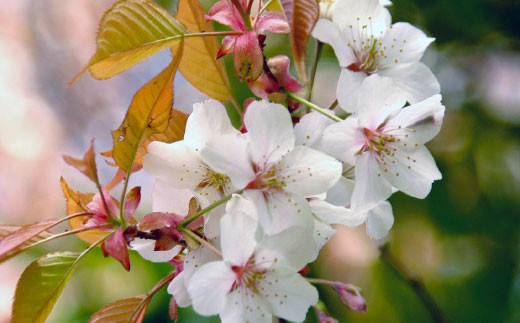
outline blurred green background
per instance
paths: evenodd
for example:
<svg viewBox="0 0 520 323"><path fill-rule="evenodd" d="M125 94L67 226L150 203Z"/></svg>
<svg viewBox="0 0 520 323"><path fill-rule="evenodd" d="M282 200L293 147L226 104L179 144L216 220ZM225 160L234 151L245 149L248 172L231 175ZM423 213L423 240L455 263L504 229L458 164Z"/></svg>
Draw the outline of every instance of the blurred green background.
<svg viewBox="0 0 520 323"><path fill-rule="evenodd" d="M395 0L390 8L394 22L406 21L418 26L436 39L422 60L433 69L440 82L447 111L442 132L429 146L444 176L443 180L434 184L430 197L419 201L398 192L391 198L396 222L386 241L374 242L367 239L363 228L352 230L341 227L311 269L313 275L354 284L362 288L368 305L368 313L356 313L342 306L332 289L320 288L320 293L331 314L341 322L432 322L431 317L407 283L379 259L379 245L388 242L392 252L409 273L422 280L450 322L520 322L520 18L520 0ZM65 85L93 51L96 24L102 11L109 6L110 1L93 2L80 0L65 4L61 1L2 0L0 15L7 29L0 31L0 50L14 49L13 61L24 50L24 56L15 65L23 66L27 79L25 83L15 78L14 83L24 96L31 92L36 102L24 108L31 113L46 111L53 121L41 131L48 136L58 129L52 140L41 145L55 157L32 159L0 140L0 207L0 221L7 223L31 222L36 216L49 217L63 211L63 201L59 193L58 178L63 173L78 189L89 190L84 181L57 161L60 153L78 154L87 147L89 137L97 137L99 152L110 149L109 130L117 128L134 91L168 63L167 53L101 85L85 76L73 88ZM132 254L132 271L128 273L112 259L103 259L99 251L86 257L50 318L50 322L86 322L90 315L109 302L146 292L172 268L168 265L148 263ZM325 107L332 102L339 70L331 49L326 47L318 72L314 100ZM38 249L0 267L3 278L0 297L0 320L6 320L13 283L25 264L44 251ZM154 298L144 322L168 322L168 297L164 289ZM176 85L177 105L189 110L190 103L200 98L182 80ZM268 35L267 56L289 53L285 36ZM5 87L0 97L3 120L12 123L17 113L8 96L9 87ZM41 191L8 174L21 157L25 174L45 188ZM217 322L217 318L200 318L189 309L181 309L179 322ZM247 87L232 78L241 101L250 96ZM16 196L35 197L32 205L8 197L14 184ZM71 237L67 242L67 249L81 250L85 245ZM4 60L0 84L14 84L7 71ZM149 193L139 210L143 215L150 207ZM143 181L151 187L152 181L141 173L132 183ZM172 9L173 0L157 1ZM45 249L63 249L63 244L56 243ZM315 322L315 314L310 310L308 321ZM108 166L103 176L108 179L112 171ZM14 136L4 129L0 136ZM313 54L314 45L311 41L308 53ZM225 63L232 68L228 56Z"/></svg>

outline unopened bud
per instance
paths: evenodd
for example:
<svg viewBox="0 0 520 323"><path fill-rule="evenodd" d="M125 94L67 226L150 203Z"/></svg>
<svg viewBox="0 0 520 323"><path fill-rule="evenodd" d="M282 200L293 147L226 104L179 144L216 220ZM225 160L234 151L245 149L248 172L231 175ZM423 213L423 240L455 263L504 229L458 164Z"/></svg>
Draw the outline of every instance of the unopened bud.
<svg viewBox="0 0 520 323"><path fill-rule="evenodd" d="M367 310L367 308L365 300L361 294L359 288L353 285L349 284L345 284L337 282L332 284L332 287L337 291L341 301L345 305L352 309L352 310L365 313Z"/></svg>
<svg viewBox="0 0 520 323"><path fill-rule="evenodd" d="M320 309L319 307L315 306L314 307L315 310L318 315L319 323L338 323L338 321L334 318L330 316Z"/></svg>

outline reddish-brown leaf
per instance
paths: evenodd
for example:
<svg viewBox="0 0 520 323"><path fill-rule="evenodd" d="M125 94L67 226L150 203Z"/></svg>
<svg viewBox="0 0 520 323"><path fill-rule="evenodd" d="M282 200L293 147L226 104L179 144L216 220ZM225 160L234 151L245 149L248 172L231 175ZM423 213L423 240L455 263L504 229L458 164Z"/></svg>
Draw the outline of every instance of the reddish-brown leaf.
<svg viewBox="0 0 520 323"><path fill-rule="evenodd" d="M94 140L92 139L89 149L84 153L83 159L79 159L66 155L63 156L64 161L68 164L74 167L90 179L95 183L98 184L99 182L97 173L97 169L95 159L95 155L93 145L94 147Z"/></svg>
<svg viewBox="0 0 520 323"><path fill-rule="evenodd" d="M282 0L283 7L291 27L291 32L290 36L293 55L298 74L301 80L306 83L308 79L306 67L306 54L308 39L313 28L319 17L319 5L317 0Z"/></svg>
<svg viewBox="0 0 520 323"><path fill-rule="evenodd" d="M24 226L12 226L4 225L0 226L0 263L7 260L17 254L18 254L20 249L51 236L52 234L47 230L59 223L60 219L50 219L44 221Z"/></svg>
<svg viewBox="0 0 520 323"><path fill-rule="evenodd" d="M145 312L146 306L142 307L138 316L137 320L131 320L134 313L146 297L146 295L140 295L138 296L132 297L120 300L106 305L97 312L89 319L89 323L100 323L129 322L141 322Z"/></svg>

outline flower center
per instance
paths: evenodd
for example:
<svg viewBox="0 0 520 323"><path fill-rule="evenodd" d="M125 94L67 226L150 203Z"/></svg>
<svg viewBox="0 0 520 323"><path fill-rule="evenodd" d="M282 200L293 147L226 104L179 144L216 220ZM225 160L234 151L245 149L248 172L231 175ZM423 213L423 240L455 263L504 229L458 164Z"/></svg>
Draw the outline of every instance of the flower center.
<svg viewBox="0 0 520 323"><path fill-rule="evenodd" d="M247 263L243 266L233 266L231 268L236 275L236 279L233 285L232 290L240 288L244 288L252 291L258 294L258 288L257 288L259 281L263 279L265 274L266 270L260 270L257 268L255 266L253 257L251 257Z"/></svg>
<svg viewBox="0 0 520 323"><path fill-rule="evenodd" d="M390 154L390 150L387 146L388 142L389 143L395 142L396 138L392 135L387 134L380 130L381 127L375 130L375 131L367 128L363 128L363 132L366 138L366 142L360 150L359 155L366 151L373 151L380 155L383 153Z"/></svg>
<svg viewBox="0 0 520 323"><path fill-rule="evenodd" d="M226 187L227 189L226 185L230 180L228 176L224 174L215 172L211 170L208 169L205 178L199 185L199 187L205 187L209 186L213 187L218 191L224 194Z"/></svg>

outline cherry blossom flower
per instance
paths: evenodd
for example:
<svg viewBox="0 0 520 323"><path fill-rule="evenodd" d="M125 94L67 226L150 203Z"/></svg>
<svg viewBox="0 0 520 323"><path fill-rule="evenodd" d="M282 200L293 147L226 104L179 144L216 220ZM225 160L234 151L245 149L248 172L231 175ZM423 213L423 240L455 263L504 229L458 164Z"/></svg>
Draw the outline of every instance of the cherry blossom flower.
<svg viewBox="0 0 520 323"><path fill-rule="evenodd" d="M234 53L233 61L236 72L240 79L244 80L249 74L252 80L256 80L261 74L263 70L263 57L262 44L265 37L263 34L266 30L275 33L288 33L290 29L289 25L284 15L279 12L268 11L260 12L254 17L252 17L251 28L245 24L244 19L251 19L248 17L242 17L240 10L245 12L247 5L247 0L241 0L238 1L242 8L238 8L228 0L221 0L214 4L206 16L206 20L213 20L229 27L235 31L244 33L236 36L226 36L223 40L217 56L218 58L230 53Z"/></svg>
<svg viewBox="0 0 520 323"><path fill-rule="evenodd" d="M327 243L335 232L331 225L336 224L344 225L350 228L354 228L366 222L366 231L370 238L375 239L380 239L385 237L392 226L394 221L392 210L390 203L383 201L371 208L359 208L355 211L350 209L351 199L355 184L352 172L353 167L346 164L343 167L343 174L334 186L328 190L325 198L319 197L314 197L309 200L309 204L314 217L314 231L313 236L318 251ZM319 150L324 150L323 143L323 134L326 128L336 122L316 112L311 112L303 117L295 127L296 143Z"/></svg>
<svg viewBox="0 0 520 323"><path fill-rule="evenodd" d="M375 75L365 81L359 93L358 107L359 111L358 116L352 116L341 122L335 123L326 129L323 138L323 144L332 155L347 163L355 166L355 175L356 181L351 200L351 208L355 210L361 208L372 208L390 196L394 188L416 198L425 198L431 189L432 181L442 178L432 156L424 144L436 136L441 127L445 108L441 103L441 95L436 95L418 103L405 107L405 102L401 94L395 91L392 80Z"/></svg>
<svg viewBox="0 0 520 323"><path fill-rule="evenodd" d="M309 307L316 304L318 300L318 291L296 272L313 259L313 242L307 238L306 232L299 228L293 228L272 236L266 237L260 242L255 241L255 234L257 230L257 215L253 203L236 194L228 204L221 225L221 246L223 259L203 265L192 277L187 288L196 312L203 315L219 314L223 323L240 322L271 322L273 315L293 322L303 322Z"/></svg>
<svg viewBox="0 0 520 323"><path fill-rule="evenodd" d="M302 146L295 146L295 137L290 114L284 106L264 101L255 101L249 105L244 117L244 122L247 132L239 138L235 136L221 136L209 142L201 152L204 160L214 169L229 176L233 185L239 188L246 188L244 194L254 201L256 206L261 210L259 220L266 234L273 234L295 225L312 228L312 218L306 197L324 193L337 182L341 173L341 163L324 153Z"/></svg>
<svg viewBox="0 0 520 323"><path fill-rule="evenodd" d="M218 201L236 190L232 185L228 176L221 172L216 171L201 158L200 152L210 139L219 138L226 135L236 136L240 133L232 126L224 106L220 102L213 100L208 100L204 102L195 104L192 112L187 121L184 140L172 143L153 142L147 147L148 152L143 159L143 166L145 171L178 189L187 189L193 192L203 208ZM218 214L222 214L221 209L207 215L208 221L213 221L206 233L210 238L218 235Z"/></svg>
<svg viewBox="0 0 520 323"><path fill-rule="evenodd" d="M313 30L313 36L321 41L328 43L332 46L342 68L337 90L337 96L340 107L347 112L356 112L357 100L361 86L365 79L375 74L392 79L394 88L402 90L406 100L414 104L440 92L440 86L434 75L427 66L419 61L426 49L434 39L428 37L419 29L407 23L396 23L390 26L390 16L387 9L377 0L344 0L335 5L332 15L332 21L325 19L320 19Z"/></svg>

